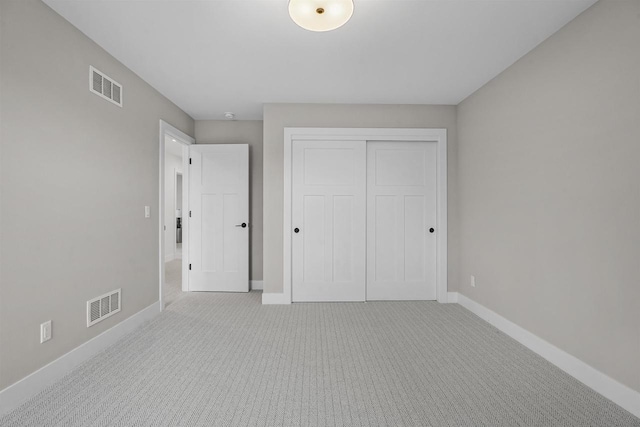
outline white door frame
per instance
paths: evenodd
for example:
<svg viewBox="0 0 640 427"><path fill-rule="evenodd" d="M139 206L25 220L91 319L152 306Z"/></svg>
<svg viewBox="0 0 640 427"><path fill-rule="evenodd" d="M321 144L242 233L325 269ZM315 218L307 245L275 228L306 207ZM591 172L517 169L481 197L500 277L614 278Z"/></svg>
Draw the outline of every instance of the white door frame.
<svg viewBox="0 0 640 427"><path fill-rule="evenodd" d="M182 175L183 197L183 206L188 208L184 211L188 211L189 201L188 196L189 166L189 146L195 143L195 139L186 134L163 120L160 120L159 131L159 203L158 207L159 251L158 257L159 261L159 301L160 311L165 309L163 289L165 280L164 265L165 237L164 227L165 223L165 154L165 136L169 136L183 145L182 152L182 158L183 168ZM188 263L189 259L188 248L188 244L185 245L185 235L188 236L188 219L183 211L182 225L183 229L182 262L182 291L188 291Z"/></svg>
<svg viewBox="0 0 640 427"><path fill-rule="evenodd" d="M437 296L437 301L441 303L448 303L447 287L447 129L401 128L284 128L284 210L283 233L283 294L281 302L289 305L292 300L292 165L292 145L294 140L348 140L381 141L402 141L433 142L437 143L437 218L436 222L437 256L436 266Z"/></svg>

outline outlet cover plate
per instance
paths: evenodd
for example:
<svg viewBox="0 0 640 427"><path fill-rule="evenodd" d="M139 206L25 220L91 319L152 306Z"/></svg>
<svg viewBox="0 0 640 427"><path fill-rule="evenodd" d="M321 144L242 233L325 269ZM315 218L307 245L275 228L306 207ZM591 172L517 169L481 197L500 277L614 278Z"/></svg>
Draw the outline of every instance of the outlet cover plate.
<svg viewBox="0 0 640 427"><path fill-rule="evenodd" d="M43 343L51 339L52 333L52 324L50 319L49 321L45 322L40 325L40 343Z"/></svg>

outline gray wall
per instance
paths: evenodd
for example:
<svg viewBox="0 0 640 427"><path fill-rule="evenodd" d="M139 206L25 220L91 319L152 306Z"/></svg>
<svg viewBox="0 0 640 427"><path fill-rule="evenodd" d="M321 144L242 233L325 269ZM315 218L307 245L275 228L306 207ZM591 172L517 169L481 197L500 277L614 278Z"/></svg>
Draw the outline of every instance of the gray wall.
<svg viewBox="0 0 640 427"><path fill-rule="evenodd" d="M640 1L600 1L458 106L460 219L461 241L460 292L632 388L640 390L640 204ZM469 275L476 275L476 289L469 286Z"/></svg>
<svg viewBox="0 0 640 427"><path fill-rule="evenodd" d="M250 280L263 280L263 121L225 121L207 120L195 122L195 136L197 144L249 144L250 192L250 232L251 258L250 263L251 267Z"/></svg>
<svg viewBox="0 0 640 427"><path fill-rule="evenodd" d="M0 389L4 388L158 300L159 261L158 257L159 119L163 119L191 135L195 129L193 120L40 1L0 1L0 112L2 120L0 127L0 349ZM118 287L122 287L122 312L90 328L86 328L86 301ZM89 92L89 65L94 65L124 86L124 107L120 108ZM53 320L53 339L45 344L39 344L39 324L47 320ZM144 205L151 205L152 218L144 219Z"/></svg>
<svg viewBox="0 0 640 427"><path fill-rule="evenodd" d="M283 227L284 127L349 127L378 128L446 128L448 132L448 167L449 249L448 253L449 263L449 291L456 291L457 277L458 231L457 224L457 153L456 110L454 106L398 105L291 104L265 104L264 109L264 280L264 292L277 293L282 292L283 284Z"/></svg>

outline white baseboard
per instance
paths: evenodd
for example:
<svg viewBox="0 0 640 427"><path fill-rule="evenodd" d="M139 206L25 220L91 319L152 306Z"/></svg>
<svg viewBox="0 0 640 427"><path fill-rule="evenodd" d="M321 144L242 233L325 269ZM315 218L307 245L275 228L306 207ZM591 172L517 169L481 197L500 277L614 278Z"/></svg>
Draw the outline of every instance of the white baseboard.
<svg viewBox="0 0 640 427"><path fill-rule="evenodd" d="M33 396L64 376L78 366L108 347L143 323L157 315L160 311L160 303L156 302L67 353L36 371L1 391L0 392L0 417L16 408Z"/></svg>
<svg viewBox="0 0 640 427"><path fill-rule="evenodd" d="M283 293L262 293L262 305L276 305L291 304L291 301L288 300Z"/></svg>
<svg viewBox="0 0 640 427"><path fill-rule="evenodd" d="M459 293L457 297L459 304L519 342L578 380L636 416L640 418L640 393L613 379L582 361L551 344L512 322L478 303Z"/></svg>
<svg viewBox="0 0 640 427"><path fill-rule="evenodd" d="M263 280L251 280L250 283L250 289L253 290L263 290Z"/></svg>
<svg viewBox="0 0 640 427"><path fill-rule="evenodd" d="M283 296L285 295L281 293L263 293L262 298L262 305L268 305L291 304L291 302ZM447 292L447 303L458 303L458 292ZM254 288L254 281L251 281L251 289L262 289L263 282L259 280L260 288Z"/></svg>

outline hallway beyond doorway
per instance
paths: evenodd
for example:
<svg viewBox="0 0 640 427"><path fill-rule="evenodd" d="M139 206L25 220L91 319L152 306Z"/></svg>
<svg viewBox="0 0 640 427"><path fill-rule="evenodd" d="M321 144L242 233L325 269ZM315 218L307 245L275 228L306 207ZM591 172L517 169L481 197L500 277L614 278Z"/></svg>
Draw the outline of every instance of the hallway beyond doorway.
<svg viewBox="0 0 640 427"><path fill-rule="evenodd" d="M168 306L184 295L181 284L182 280L181 274L182 262L181 258L178 258L165 263L165 272L164 295L165 306Z"/></svg>

